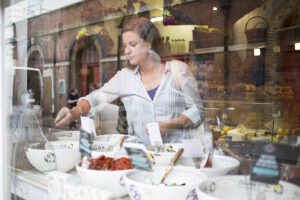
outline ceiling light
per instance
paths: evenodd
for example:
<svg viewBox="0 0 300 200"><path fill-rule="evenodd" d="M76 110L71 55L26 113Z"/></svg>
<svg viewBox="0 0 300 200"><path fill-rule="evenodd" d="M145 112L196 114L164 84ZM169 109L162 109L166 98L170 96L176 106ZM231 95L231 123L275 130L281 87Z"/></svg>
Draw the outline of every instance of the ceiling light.
<svg viewBox="0 0 300 200"><path fill-rule="evenodd" d="M298 50L300 50L300 42L296 42L295 44L295 48L296 52Z"/></svg>
<svg viewBox="0 0 300 200"><path fill-rule="evenodd" d="M214 6L213 9L213 11L217 11L218 9L218 8Z"/></svg>
<svg viewBox="0 0 300 200"><path fill-rule="evenodd" d="M163 17L154 17L149 20L153 23L156 22L163 21Z"/></svg>
<svg viewBox="0 0 300 200"><path fill-rule="evenodd" d="M255 48L254 51L254 56L260 56L261 52L262 51L258 48Z"/></svg>

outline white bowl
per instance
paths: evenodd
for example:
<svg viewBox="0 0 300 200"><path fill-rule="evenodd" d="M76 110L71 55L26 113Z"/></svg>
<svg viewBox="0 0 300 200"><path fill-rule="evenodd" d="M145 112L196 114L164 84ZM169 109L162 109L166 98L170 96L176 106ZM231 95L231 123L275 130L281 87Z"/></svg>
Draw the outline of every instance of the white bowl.
<svg viewBox="0 0 300 200"><path fill-rule="evenodd" d="M212 200L240 200L257 199L272 200L276 199L287 200L296 200L300 199L300 187L290 183L283 181L279 181L279 185L273 185L256 182L250 181L250 176L236 175L232 175L226 176L215 177L200 184L197 190L199 199Z"/></svg>
<svg viewBox="0 0 300 200"><path fill-rule="evenodd" d="M127 173L124 178L126 187L131 199L136 200L147 200L162 199L166 200L183 199L197 199L197 194L196 189L199 184L206 180L207 176L203 174L194 170L189 169L175 166L164 182L169 186L158 185L166 170L168 166L162 166L160 167L154 167L152 172L149 171L135 170ZM174 182L178 186L171 186ZM186 185L179 185L183 183Z"/></svg>
<svg viewBox="0 0 300 200"><path fill-rule="evenodd" d="M127 142L136 142L136 137L134 136L119 134L108 134L106 135L99 135L95 137L95 141L102 142L108 142L113 143L117 142L124 136L128 137L124 140Z"/></svg>
<svg viewBox="0 0 300 200"><path fill-rule="evenodd" d="M110 157L122 157L127 156L126 150L122 147L119 151L113 148L119 148L117 147L118 143L104 142L94 141L92 145L92 149L91 154L92 154L92 158L96 158L102 155L104 155Z"/></svg>
<svg viewBox="0 0 300 200"><path fill-rule="evenodd" d="M204 173L209 177L215 177L224 175L238 168L240 164L240 162L236 159L228 156L218 155L214 155L212 161L212 167L210 168L202 168L198 170ZM192 159L190 158L184 157L179 160L178 159L177 165L192 167L194 168L195 165Z"/></svg>
<svg viewBox="0 0 300 200"><path fill-rule="evenodd" d="M163 145L163 152L156 152L155 148L157 147L151 145L146 148L151 157L152 161L152 163L156 166L162 166L169 165L169 164L171 160L175 155L179 148L183 148L183 144L181 143L167 143ZM179 161L181 159L180 157ZM172 151L173 150L175 151Z"/></svg>
<svg viewBox="0 0 300 200"><path fill-rule="evenodd" d="M126 190L124 182L123 177L126 173L133 170L134 169L124 170L117 170L113 171L103 170L98 170L86 169L79 166L79 161L77 165L76 164L76 169L82 181L87 184L93 186L97 187L110 193L112 198L118 198L123 196L127 194L127 190Z"/></svg>
<svg viewBox="0 0 300 200"><path fill-rule="evenodd" d="M59 131L61 132L57 132L53 133L56 138L57 141L79 141L80 133L80 131Z"/></svg>
<svg viewBox="0 0 300 200"><path fill-rule="evenodd" d="M81 155L79 151L79 143L72 141L58 141L54 142L49 142L45 144L45 149L34 149L40 143L31 144L25 149L25 153L27 158L32 165L39 171L44 172L52 170L56 170L64 172L71 170L80 159Z"/></svg>

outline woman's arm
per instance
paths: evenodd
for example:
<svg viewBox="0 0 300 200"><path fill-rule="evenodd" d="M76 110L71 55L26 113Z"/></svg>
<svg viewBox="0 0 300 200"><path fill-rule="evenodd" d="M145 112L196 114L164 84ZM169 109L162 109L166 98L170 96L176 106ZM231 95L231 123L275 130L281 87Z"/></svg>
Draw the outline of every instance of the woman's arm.
<svg viewBox="0 0 300 200"><path fill-rule="evenodd" d="M167 130L178 129L186 128L192 125L193 123L188 117L184 115L181 115L175 118L163 121L158 122L158 123L162 137L163 136L169 131Z"/></svg>
<svg viewBox="0 0 300 200"><path fill-rule="evenodd" d="M172 74L173 80L177 76L180 80L178 81L180 85L179 86L178 92L183 96L185 104L185 109L183 113L179 116L175 118L164 121L158 122L162 134L165 134L168 130L175 129L186 128L192 126L196 126L200 124L202 120L203 116L203 108L196 81L191 73L188 65L180 61L171 61L170 65L176 65L178 74L174 78L174 74Z"/></svg>
<svg viewBox="0 0 300 200"><path fill-rule="evenodd" d="M71 109L64 107L59 111L54 121L55 126L58 127L69 124L70 122L74 121L82 116L86 116L86 115L89 111L91 107L88 101L84 100L83 100L79 102L77 106Z"/></svg>
<svg viewBox="0 0 300 200"><path fill-rule="evenodd" d="M57 127L69 124L71 122L77 119L82 115L82 116L93 115L93 108L104 103L105 102L111 102L118 98L120 94L120 89L121 85L120 83L123 75L123 72L124 68L122 71L118 71L116 75L100 89L95 91L84 97L79 98L77 105L77 106L72 109L66 108L68 107L63 107L58 113L54 121L55 126Z"/></svg>

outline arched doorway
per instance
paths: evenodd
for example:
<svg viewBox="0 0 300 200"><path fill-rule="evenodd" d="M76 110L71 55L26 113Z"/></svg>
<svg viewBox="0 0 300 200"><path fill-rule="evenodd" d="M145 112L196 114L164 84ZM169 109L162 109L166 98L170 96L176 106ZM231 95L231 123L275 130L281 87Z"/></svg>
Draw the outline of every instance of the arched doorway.
<svg viewBox="0 0 300 200"><path fill-rule="evenodd" d="M43 97L42 97L40 85L41 85L40 80L40 78L35 71L32 71L28 70L27 73L27 90L29 90L33 93L35 101L35 103L33 104L41 105ZM28 61L27 63L28 67L36 68L42 71L43 67L42 68L43 63L42 61L42 57L39 52L40 51L33 51L29 56Z"/></svg>
<svg viewBox="0 0 300 200"><path fill-rule="evenodd" d="M100 83L99 72L99 58L96 46L92 44L88 48L84 49L81 55L80 62L80 74L81 84L80 82L81 88L81 96L86 96L89 92L89 85L92 84L97 85Z"/></svg>

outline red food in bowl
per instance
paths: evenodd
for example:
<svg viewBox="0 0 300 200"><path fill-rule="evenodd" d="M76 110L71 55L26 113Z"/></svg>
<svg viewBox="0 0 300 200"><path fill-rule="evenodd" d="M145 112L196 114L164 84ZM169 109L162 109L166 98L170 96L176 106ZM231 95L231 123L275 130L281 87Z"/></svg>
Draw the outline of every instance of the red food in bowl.
<svg viewBox="0 0 300 200"><path fill-rule="evenodd" d="M123 170L132 169L133 167L131 161L126 157L122 157L115 160L115 159L110 157L106 157L103 155L102 155L95 159L88 159L89 164L88 169L99 170ZM81 161L79 164L80 168L81 166Z"/></svg>

